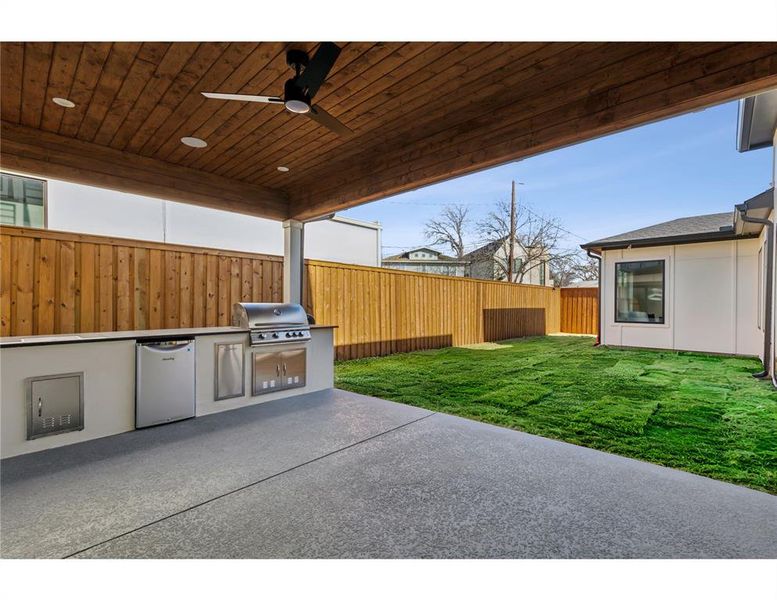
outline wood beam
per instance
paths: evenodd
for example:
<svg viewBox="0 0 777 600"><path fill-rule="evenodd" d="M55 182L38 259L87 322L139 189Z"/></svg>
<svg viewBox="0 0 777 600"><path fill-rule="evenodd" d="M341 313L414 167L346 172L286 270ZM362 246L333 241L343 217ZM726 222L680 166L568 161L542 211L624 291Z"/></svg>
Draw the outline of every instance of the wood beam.
<svg viewBox="0 0 777 600"><path fill-rule="evenodd" d="M3 121L0 124L0 168L110 189L278 220L285 220L288 215L287 195L282 191L234 180L197 170L63 136Z"/></svg>
<svg viewBox="0 0 777 600"><path fill-rule="evenodd" d="M671 65L664 70L569 101L554 103L552 109L543 111L542 102L508 103L466 122L440 128L426 137L386 141L360 156L356 167L338 161L327 165L328 174L316 176L289 187L291 218L304 220L536 154L748 95L777 86L777 44L738 44L707 55Z"/></svg>

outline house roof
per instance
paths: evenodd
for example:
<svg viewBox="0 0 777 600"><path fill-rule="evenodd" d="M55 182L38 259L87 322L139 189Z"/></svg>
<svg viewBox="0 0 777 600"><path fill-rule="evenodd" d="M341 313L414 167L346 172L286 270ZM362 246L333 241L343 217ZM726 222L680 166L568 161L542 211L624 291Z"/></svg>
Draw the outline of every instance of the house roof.
<svg viewBox="0 0 777 600"><path fill-rule="evenodd" d="M759 218L767 218L774 205L774 188L772 187L736 206L733 212L718 213L680 218L594 241L581 245L582 249L591 249L596 250L625 248L631 246L652 246L711 241L719 241L743 237L752 237L760 234L763 224L742 221L740 208L749 216Z"/></svg>
<svg viewBox="0 0 777 600"><path fill-rule="evenodd" d="M594 241L581 245L582 249L610 249L623 248L635 245L644 246L691 242L696 241L713 241L723 239L729 239L735 236L733 212L726 212L680 218Z"/></svg>
<svg viewBox="0 0 777 600"><path fill-rule="evenodd" d="M427 262L456 262L465 263L468 261L456 259L458 258L445 255L438 251L427 247L418 247L401 253L383 258L383 261L420 263ZM433 259L411 259L409 256L412 252L423 251L434 253L437 257Z"/></svg>
<svg viewBox="0 0 777 600"><path fill-rule="evenodd" d="M468 253L464 254L463 259L470 260L475 260L482 257L493 255L496 251L504 242L505 238L492 241Z"/></svg>

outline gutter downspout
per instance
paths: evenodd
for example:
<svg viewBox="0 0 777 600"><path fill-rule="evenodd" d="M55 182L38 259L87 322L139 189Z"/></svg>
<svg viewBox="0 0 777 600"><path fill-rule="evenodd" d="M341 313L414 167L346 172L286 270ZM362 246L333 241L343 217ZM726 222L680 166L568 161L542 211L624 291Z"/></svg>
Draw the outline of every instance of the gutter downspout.
<svg viewBox="0 0 777 600"><path fill-rule="evenodd" d="M595 347L601 345L602 319L601 317L603 308L602 301L602 258L601 254L596 254L586 248L586 252L589 258L597 259L598 263L598 274L599 278L598 285L598 304L597 327L597 337L594 345Z"/></svg>
<svg viewBox="0 0 777 600"><path fill-rule="evenodd" d="M763 359L764 371L753 374L753 377L760 378L766 378L770 376L771 346L772 324L773 271L774 249L774 223L768 219L751 217L746 214L747 208L745 204L741 204L736 206L743 222L761 224L767 227L767 262L766 291L764 323L764 355Z"/></svg>

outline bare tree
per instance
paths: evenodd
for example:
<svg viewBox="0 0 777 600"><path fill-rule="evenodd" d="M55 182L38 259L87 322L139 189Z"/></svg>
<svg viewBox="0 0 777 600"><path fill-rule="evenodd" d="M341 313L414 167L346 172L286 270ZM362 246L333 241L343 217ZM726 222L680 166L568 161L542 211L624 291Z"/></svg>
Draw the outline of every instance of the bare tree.
<svg viewBox="0 0 777 600"><path fill-rule="evenodd" d="M516 259L513 265L509 265L508 252L495 252L496 274L499 279L507 278L507 274L512 270L512 281L521 283L531 270L539 267L544 261L552 270L552 265L568 256L570 252L561 248L562 234L561 224L558 219L541 217L519 202L516 208L515 224L516 238ZM500 201L490 213L477 224L477 231L483 239L496 243L510 242L512 202Z"/></svg>
<svg viewBox="0 0 777 600"><path fill-rule="evenodd" d="M598 261L589 257L579 250L558 253L551 262L551 276L554 286L559 287L564 287L574 282L585 281L597 281L599 276L598 269Z"/></svg>
<svg viewBox="0 0 777 600"><path fill-rule="evenodd" d="M464 238L470 227L469 207L461 204L452 204L444 207L439 216L426 222L424 233L426 240L433 245L446 245L457 258L461 258L465 252L465 245Z"/></svg>
<svg viewBox="0 0 777 600"><path fill-rule="evenodd" d="M578 263L575 273L576 280L581 281L596 281L600 278L599 269L599 261L586 255L580 258L582 259Z"/></svg>
<svg viewBox="0 0 777 600"><path fill-rule="evenodd" d="M554 287L565 287L575 281L577 272L579 257L573 254L555 260L551 266L550 271L550 277L553 283Z"/></svg>

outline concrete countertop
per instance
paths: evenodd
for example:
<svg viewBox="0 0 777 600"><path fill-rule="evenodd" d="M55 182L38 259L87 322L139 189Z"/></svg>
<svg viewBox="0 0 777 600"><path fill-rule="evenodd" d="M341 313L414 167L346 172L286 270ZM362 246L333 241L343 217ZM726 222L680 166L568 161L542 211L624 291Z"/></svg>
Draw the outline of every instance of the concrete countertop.
<svg viewBox="0 0 777 600"><path fill-rule="evenodd" d="M133 330L129 331L84 333L45 335L38 335L7 337L0 337L0 348L35 346L107 341L150 339L154 338L177 339L195 336L227 334L236 333L248 333L249 329L227 326L222 327L185 328L177 329ZM329 329L338 327L331 325L311 325L310 329Z"/></svg>

